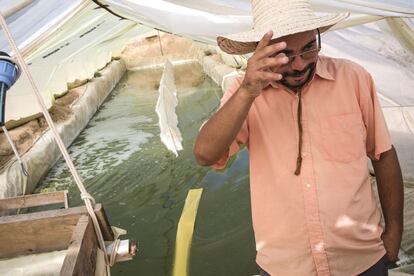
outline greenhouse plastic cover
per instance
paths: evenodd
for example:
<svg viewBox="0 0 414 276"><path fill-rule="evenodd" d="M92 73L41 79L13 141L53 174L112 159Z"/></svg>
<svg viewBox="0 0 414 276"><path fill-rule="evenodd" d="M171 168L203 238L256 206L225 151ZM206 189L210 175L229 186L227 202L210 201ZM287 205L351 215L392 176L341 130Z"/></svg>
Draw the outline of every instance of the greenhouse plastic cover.
<svg viewBox="0 0 414 276"><path fill-rule="evenodd" d="M104 0L100 2L108 5L110 9L115 11L127 17L147 25L165 30L173 33L191 37L208 42L215 43L215 38L220 35L249 30L252 26L251 7L249 0L205 0L201 1L187 0ZM318 13L351 11L351 17L345 21L338 24L335 28L342 28L374 21L386 17L414 17L414 1L392 0L311 0L312 5Z"/></svg>
<svg viewBox="0 0 414 276"><path fill-rule="evenodd" d="M51 106L56 95L60 95L68 91L68 84L82 83L84 80L91 79L98 70L103 68L115 56L119 56L123 46L127 40L149 30L144 27L136 28L137 22L122 20L102 9L96 9L96 4L90 3L85 5L84 1L72 1L78 4L69 3L63 11L55 12L62 6L62 1L49 1L35 1L27 7L7 20L13 35L24 53L25 59L40 91L42 92L47 108ZM6 120L11 122L7 126L11 126L40 113L40 109L36 101L35 96L26 76L22 74L20 78L7 93L6 104ZM1 34L0 43L2 51L11 52L3 33ZM66 22L61 27L59 22L55 22L56 17ZM70 19L64 17L71 13ZM59 27L55 31L56 23ZM33 37L29 34L38 34ZM26 13L33 15L29 17ZM41 37L47 34L46 38ZM74 9L76 13L72 14Z"/></svg>
<svg viewBox="0 0 414 276"><path fill-rule="evenodd" d="M68 83L79 82L89 79L114 56L118 55L126 40L143 33L149 32L149 28L137 26L137 22L163 30L214 44L217 35L248 30L251 26L250 2L246 0L100 0L112 11L132 20L122 20L106 11L90 1L63 1L58 0L10 1L2 0L0 11L9 13L10 7L22 4L24 8L7 19L11 29L25 57L48 106L52 104L55 95L59 95L67 91ZM401 149L399 153L407 177L414 180L414 172L409 172L414 165L414 160L409 156L414 150L414 96L413 92L414 82L413 56L414 50L414 18L414 1L394 0L310 0L317 13L351 11L351 17L337 26L339 31L327 33L323 38L323 53L334 56L352 59L366 67L372 74L376 82L383 109L394 140ZM40 112L26 79L23 75L7 94L6 120L22 121ZM367 22L379 20L385 17L375 27L355 26ZM4 35L0 39L1 50L9 51Z"/></svg>
<svg viewBox="0 0 414 276"><path fill-rule="evenodd" d="M20 49L24 52L26 60L40 90L43 94L48 107L52 104L55 95L59 95L67 91L68 83L79 82L89 79L113 57L119 54L125 38L149 30L142 27L136 29L136 22L177 34L214 44L216 35L243 31L251 28L250 0L205 0L201 1L189 0L103 0L99 1L113 11L132 20L122 20L102 9L96 9L97 5L90 1L80 0L65 1L57 0L0 0L0 9L2 13L12 14L7 21ZM346 27L380 19L385 16L402 17L414 16L414 1L394 0L310 0L317 12L330 12L351 11L352 16L338 27ZM26 78L22 76L7 94L6 120L21 121L40 112ZM395 30L398 30L398 36L405 44L414 46L413 23L412 19L405 19L394 23ZM0 37L0 46L2 51L11 52L3 33ZM19 5L25 7L13 15L10 10Z"/></svg>
<svg viewBox="0 0 414 276"><path fill-rule="evenodd" d="M350 11L352 16L335 27L336 31L327 33L323 37L323 53L331 56L347 58L353 60L367 68L375 80L382 107L395 145L398 151L405 181L414 181L414 160L411 155L414 151L414 59L414 1L393 0L310 0L317 13ZM150 26L198 40L214 44L216 36L223 34L234 33L250 29L252 20L250 11L251 7L249 0L206 0L202 1L184 0L153 0L149 1L125 0L102 0L110 9L126 17ZM366 23L375 21L379 24L360 25Z"/></svg>

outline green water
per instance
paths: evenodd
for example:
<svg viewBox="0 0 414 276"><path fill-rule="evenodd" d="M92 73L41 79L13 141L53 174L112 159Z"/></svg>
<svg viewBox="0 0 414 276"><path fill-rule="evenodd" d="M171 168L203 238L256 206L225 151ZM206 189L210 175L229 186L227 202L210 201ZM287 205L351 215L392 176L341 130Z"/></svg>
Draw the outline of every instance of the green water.
<svg viewBox="0 0 414 276"><path fill-rule="evenodd" d="M146 76L138 72L128 72L120 82L85 129L69 149L70 153L87 189L95 198L97 202L103 203L111 224L127 230L128 234L122 237L138 240L139 252L133 261L117 264L112 269L112 275L171 275L174 255L177 226L188 190L200 187L204 189L199 206L190 254L190 276L223 275L256 275L254 238L251 223L248 171L248 156L246 151L241 151L229 168L221 173L197 165L192 153L193 144L200 126L217 108L221 94L220 88L210 79L206 77L203 82L195 87L177 86L179 103L176 110L183 139L183 149L177 158L164 147L159 138L158 120L155 110L158 93L156 89L145 87L139 84L145 82ZM83 205L78 191L63 161L59 161L39 187L37 191L69 190L71 206Z"/></svg>

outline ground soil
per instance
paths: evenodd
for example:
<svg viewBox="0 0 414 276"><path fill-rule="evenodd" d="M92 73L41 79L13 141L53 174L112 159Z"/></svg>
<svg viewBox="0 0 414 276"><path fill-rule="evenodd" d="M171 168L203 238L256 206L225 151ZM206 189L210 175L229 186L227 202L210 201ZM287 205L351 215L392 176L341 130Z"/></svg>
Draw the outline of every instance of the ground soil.
<svg viewBox="0 0 414 276"><path fill-rule="evenodd" d="M8 131L19 153L22 154L26 152L48 127L47 123L43 115L42 115L37 118L23 124L15 128ZM55 101L49 112L54 122L57 123L65 121L72 113L70 106L74 103L84 91L84 85L70 90L63 96L55 100ZM2 131L0 134L0 169L11 160L14 156L12 149L7 140L5 135Z"/></svg>
<svg viewBox="0 0 414 276"><path fill-rule="evenodd" d="M197 58L199 54L199 49L191 40L170 34L160 32L160 37L156 31L152 36L142 38L138 38L127 45L122 52L121 56L126 63L128 69L136 67L162 63L168 58L171 61Z"/></svg>

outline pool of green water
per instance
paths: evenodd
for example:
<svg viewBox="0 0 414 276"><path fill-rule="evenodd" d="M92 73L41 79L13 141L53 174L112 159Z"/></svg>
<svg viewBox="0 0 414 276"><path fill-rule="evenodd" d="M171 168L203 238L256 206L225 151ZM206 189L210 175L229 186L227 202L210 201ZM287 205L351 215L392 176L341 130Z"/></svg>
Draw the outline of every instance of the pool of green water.
<svg viewBox="0 0 414 276"><path fill-rule="evenodd" d="M185 75L181 75L177 86L179 103L176 110L183 139L183 149L177 158L160 142L158 120L155 110L158 93L156 85L149 85L148 75L139 71L127 72L88 125L70 147L69 151L88 191L94 196L97 202L103 203L111 224L127 230L128 234L122 237L138 240L139 252L133 261L116 264L112 269L112 275L171 275L173 264L177 226L188 191L194 188L204 188L198 210L189 259L189 275L195 276L228 275L256 275L254 236L251 223L248 162L248 153L243 149L227 169L219 172L197 165L192 153L194 142L200 126L217 109L222 91L212 80L204 75L195 86L188 86L194 81L185 82ZM71 178L65 163L61 160L53 168L36 191L69 190L70 206L82 205L78 190ZM155 84L161 72L154 72ZM187 70L202 70L198 65ZM186 69L181 69L180 73L185 74Z"/></svg>

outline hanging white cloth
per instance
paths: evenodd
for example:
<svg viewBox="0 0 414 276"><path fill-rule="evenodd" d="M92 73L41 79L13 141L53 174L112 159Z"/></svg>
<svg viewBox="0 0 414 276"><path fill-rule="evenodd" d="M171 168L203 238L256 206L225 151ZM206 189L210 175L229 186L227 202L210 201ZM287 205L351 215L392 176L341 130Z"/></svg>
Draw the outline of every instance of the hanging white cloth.
<svg viewBox="0 0 414 276"><path fill-rule="evenodd" d="M182 136L180 131L178 127L178 119L175 110L178 103L176 85L175 87L174 71L171 62L167 59L164 66L164 70L160 81L159 92L159 97L156 106L156 112L159 118L160 134L161 140L170 151L174 153L178 157L178 151L183 150L182 141Z"/></svg>

